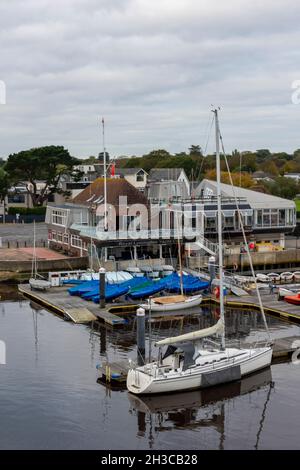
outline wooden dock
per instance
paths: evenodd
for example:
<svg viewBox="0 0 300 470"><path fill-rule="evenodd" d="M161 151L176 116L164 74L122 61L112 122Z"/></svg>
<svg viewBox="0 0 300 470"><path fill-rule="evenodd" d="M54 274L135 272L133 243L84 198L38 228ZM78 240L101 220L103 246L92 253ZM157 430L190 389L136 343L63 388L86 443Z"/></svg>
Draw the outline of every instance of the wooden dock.
<svg viewBox="0 0 300 470"><path fill-rule="evenodd" d="M300 324L300 306L290 304L284 301L277 301L277 294L261 294L261 297L265 313L274 316L288 320L293 323ZM225 298L225 306L232 308L256 310L260 310L260 308L257 296L255 294L251 295L239 297L234 295L227 295ZM219 305L219 300L213 295L203 296L201 306L207 306L211 304Z"/></svg>
<svg viewBox="0 0 300 470"><path fill-rule="evenodd" d="M300 306L290 304L284 301L277 301L277 294L261 294L261 297L265 313L268 314L279 317L284 318L292 322L300 324ZM226 296L226 306L230 307L245 308L251 309L260 310L259 302L256 295L248 295L241 298L231 295Z"/></svg>
<svg viewBox="0 0 300 470"><path fill-rule="evenodd" d="M101 309L97 303L84 301L79 296L71 296L68 292L68 288L71 286L52 287L46 291L36 291L31 289L29 284L20 284L18 287L19 291L26 297L65 318L69 318L76 323L87 323L97 319L113 326L121 325L126 323L125 319L112 313L111 308L111 304L106 306L106 308ZM118 310L121 310L121 306L118 306Z"/></svg>

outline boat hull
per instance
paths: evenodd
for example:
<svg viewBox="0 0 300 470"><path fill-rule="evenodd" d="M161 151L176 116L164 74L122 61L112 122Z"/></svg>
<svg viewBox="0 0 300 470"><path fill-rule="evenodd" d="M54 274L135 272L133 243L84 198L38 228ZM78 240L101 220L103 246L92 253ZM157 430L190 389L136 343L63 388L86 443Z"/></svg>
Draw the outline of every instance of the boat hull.
<svg viewBox="0 0 300 470"><path fill-rule="evenodd" d="M163 304L159 304L154 301L156 299L152 299L151 302L145 304L141 304L140 307L144 308L145 310L149 311L151 305L151 311L156 312L161 312L178 311L192 308L197 306L201 304L202 300L202 295L196 295L198 296L189 297L185 300L186 301Z"/></svg>
<svg viewBox="0 0 300 470"><path fill-rule="evenodd" d="M190 373L178 373L173 376L167 377L154 377L141 371L141 368L133 369L129 370L127 378L127 388L131 393L138 394L151 394L170 393L205 388L223 383L232 382L252 373L270 366L272 357L272 348L267 347L265 348L258 348L254 350L244 359L237 359L229 364L224 362L218 366L210 367L204 366L198 367Z"/></svg>
<svg viewBox="0 0 300 470"><path fill-rule="evenodd" d="M300 307L300 295L298 294L294 295L288 295L284 297L284 301L288 302L289 303L295 305L299 305Z"/></svg>
<svg viewBox="0 0 300 470"><path fill-rule="evenodd" d="M47 290L51 287L51 283L49 282L50 281L31 278L29 281L30 286L32 290L38 290L42 291Z"/></svg>

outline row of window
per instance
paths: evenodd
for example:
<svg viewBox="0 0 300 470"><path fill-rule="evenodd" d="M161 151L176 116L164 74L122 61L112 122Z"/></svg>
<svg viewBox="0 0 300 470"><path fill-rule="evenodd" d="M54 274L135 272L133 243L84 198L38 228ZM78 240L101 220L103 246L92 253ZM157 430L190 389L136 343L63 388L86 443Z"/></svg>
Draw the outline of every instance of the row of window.
<svg viewBox="0 0 300 470"><path fill-rule="evenodd" d="M82 239L77 235L71 235L71 241L68 233L66 233L53 231L49 231L48 236L48 241L52 241L66 245L69 245L70 240L71 242L71 247L80 248L81 250L81 248L86 251L88 250L88 247L86 242L82 242Z"/></svg>
<svg viewBox="0 0 300 470"><path fill-rule="evenodd" d="M295 224L295 211L292 209L261 209L256 211L255 218L255 226L260 227L271 227L292 226Z"/></svg>

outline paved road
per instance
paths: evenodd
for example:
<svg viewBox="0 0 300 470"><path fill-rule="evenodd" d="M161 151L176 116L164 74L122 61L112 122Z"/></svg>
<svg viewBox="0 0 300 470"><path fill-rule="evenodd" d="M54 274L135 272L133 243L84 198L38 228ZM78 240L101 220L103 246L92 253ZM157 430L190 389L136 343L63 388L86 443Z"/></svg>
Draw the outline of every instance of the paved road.
<svg viewBox="0 0 300 470"><path fill-rule="evenodd" d="M30 242L30 240L33 244L33 223L29 224L0 224L0 236L4 244L7 240L11 241ZM36 223L36 240L47 240L47 228L45 223Z"/></svg>

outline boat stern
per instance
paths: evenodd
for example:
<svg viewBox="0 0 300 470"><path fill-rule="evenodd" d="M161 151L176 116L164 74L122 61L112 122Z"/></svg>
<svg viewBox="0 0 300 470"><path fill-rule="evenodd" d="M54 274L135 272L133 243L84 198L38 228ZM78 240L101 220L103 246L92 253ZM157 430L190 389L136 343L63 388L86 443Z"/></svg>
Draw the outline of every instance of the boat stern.
<svg viewBox="0 0 300 470"><path fill-rule="evenodd" d="M149 375L136 368L137 369L130 369L128 372L127 377L127 381L126 383L128 391L134 394L143 394L147 393L151 385L153 378Z"/></svg>

